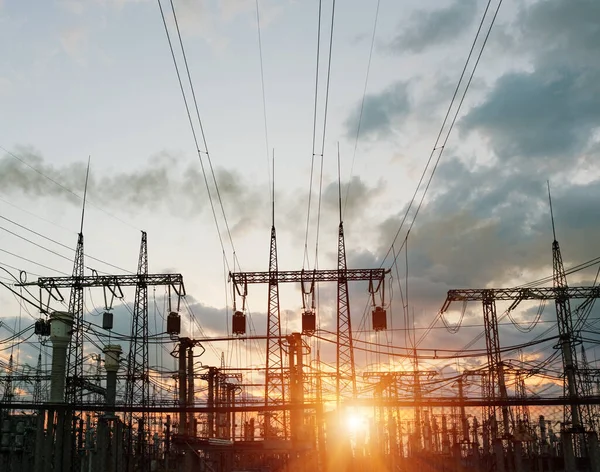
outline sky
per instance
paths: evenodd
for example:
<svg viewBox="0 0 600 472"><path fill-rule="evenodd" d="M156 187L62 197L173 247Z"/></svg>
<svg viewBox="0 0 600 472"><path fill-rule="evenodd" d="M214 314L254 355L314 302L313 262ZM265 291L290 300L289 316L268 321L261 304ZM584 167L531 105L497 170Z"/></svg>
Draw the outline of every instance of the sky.
<svg viewBox="0 0 600 472"><path fill-rule="evenodd" d="M325 133L323 138L332 2L323 1L319 81L315 81L319 1L260 0L259 7L264 97L255 0L174 0L205 137L218 185L233 248L216 198L215 211L224 245L222 249L157 2L140 0L76 0L37 2L2 0L0 4L0 222L0 266L27 271L28 279L71 272L73 250L78 236L82 196L88 157L92 160L84 227L86 254L135 272L141 229L148 232L150 272L182 272L199 324L207 335L223 333L231 308L231 287L226 285L228 270L267 270L271 219L271 157L274 153L275 218L280 269L293 270L314 266L318 226L318 268L336 267L338 213L338 145L344 205L343 215L349 267L379 267L392 243L432 149L487 3L481 0L430 1L380 0L351 0L336 3ZM409 303L419 330L434 321L448 289L518 285L552 274L552 238L546 183L551 182L557 236L567 268L598 256L600 233L600 130L600 4L593 0L504 0L436 171L394 275L389 325L403 327L398 281L405 283L407 259ZM302 302L297 286L282 288L283 329L288 332L298 328ZM483 329L463 329L451 338L439 323L422 345L460 347ZM251 287L249 301L256 333L265 333L266 287ZM319 293L320 326L332 330L335 288L323 286ZM365 327L363 311L368 295L364 284L352 288L354 326ZM13 320L23 310L8 291L0 290L0 316ZM528 339L508 325L500 335L505 346ZM596 267L572 275L571 284L593 283ZM480 306L469 306L464 323L481 324ZM173 43L178 46L169 3L162 2ZM527 324L536 308L528 306L514 316ZM101 293L87 303L91 312L103 311ZM88 258L86 266L110 273L114 268ZM314 170L308 236L306 232L311 166ZM395 333L385 341L404 346L404 335ZM59 253L63 258L21 239L15 233ZM222 345L206 357L216 363ZM542 320L552 321L553 309L548 306ZM33 312L21 322L29 324L39 315ZM318 96L314 134L315 90ZM405 226L394 251L406 236ZM305 243L311 258L304 262Z"/></svg>

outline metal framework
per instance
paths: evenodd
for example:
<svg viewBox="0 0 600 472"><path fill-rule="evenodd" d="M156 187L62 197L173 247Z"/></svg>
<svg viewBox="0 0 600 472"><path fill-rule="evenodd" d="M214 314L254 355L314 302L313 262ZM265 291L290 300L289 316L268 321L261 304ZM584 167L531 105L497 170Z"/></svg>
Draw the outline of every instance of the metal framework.
<svg viewBox="0 0 600 472"><path fill-rule="evenodd" d="M86 288L102 287L113 296L116 298L123 298L122 287L136 287L141 281L147 286L167 286L173 289L178 298L186 295L182 274L146 274L142 275L136 274L102 275L95 273L92 275L77 277L40 277L34 282L25 282L14 285L19 287L28 286L35 286L39 287L40 313L49 313L49 306L52 301L60 302L66 301L60 289L68 289L79 288L82 290Z"/></svg>
<svg viewBox="0 0 600 472"><path fill-rule="evenodd" d="M340 223L338 237L338 269L334 270L282 271L277 270L276 255L275 231L273 226L271 236L271 247L270 270L266 272L230 272L229 278L234 285L241 286L248 284L269 284L269 312L267 332L268 336L267 367L268 378L265 396L265 402L269 402L269 385L273 386L279 380L273 376L279 374L271 366L279 367L281 347L277 336L280 336L278 287L278 283L298 283L333 282L338 283L337 329L338 333L337 344L336 365L339 373L336 380L336 394L356 396L354 360L348 296L348 281L371 281L382 286L389 269L380 268L376 269L347 269L346 262L343 223Z"/></svg>
<svg viewBox="0 0 600 472"><path fill-rule="evenodd" d="M81 381L83 378L83 291L82 280L84 276L84 240L83 233L79 232L74 263L70 286L71 290L68 307L68 311L74 315L73 333L71 339L67 357L66 402L70 404L79 404L83 403L83 390L81 386Z"/></svg>
<svg viewBox="0 0 600 472"><path fill-rule="evenodd" d="M512 306L513 310L518 302L526 300L553 300L560 297L565 297L569 299L579 299L600 298L600 286L577 286L573 287L559 287L515 288L468 289L462 289L448 290L447 297L441 310L443 312L447 311L451 303L455 301L483 301L484 298L492 298L497 301L516 301Z"/></svg>
<svg viewBox="0 0 600 472"><path fill-rule="evenodd" d="M342 397L351 395L352 398L356 398L357 393L356 384L354 355L351 326L351 320L350 307L348 297L348 288L347 267L343 224L340 220L338 235L338 263L337 286L337 337L336 370L337 374L336 381L336 398L338 405Z"/></svg>
<svg viewBox="0 0 600 472"><path fill-rule="evenodd" d="M234 284L241 285L245 283L250 284L264 284L273 281L279 283L289 283L334 282L338 282L340 272L338 268L337 270L312 270L290 271L279 271L275 274L270 274L270 272L230 272L229 277ZM384 281L389 269L377 268L379 269L345 269L344 276L347 281L367 281L371 280L375 282Z"/></svg>
<svg viewBox="0 0 600 472"><path fill-rule="evenodd" d="M268 305L267 328L267 345L265 379L265 406L283 404L285 400L285 387L283 367L283 348L280 341L281 335L279 293L277 276L278 272L276 235L275 226L273 224L271 230L268 281ZM266 438L276 436L277 433L273 426L272 420L281 428L284 437L287 437L287 416L285 412L280 417L273 415L265 415L264 427L264 434Z"/></svg>
<svg viewBox="0 0 600 472"><path fill-rule="evenodd" d="M559 333L559 345L561 350L565 375L565 395L571 403L569 408L565 410L565 423L571 424L574 429L590 426L592 421L578 403L577 398L586 396L585 385L588 380L585 371L578 368L576 346L570 304L570 299L578 299L587 300L600 298L600 286L584 286L568 287L559 245L555 238L552 245L554 281L553 287L485 289L461 289L448 291L447 297L440 312L446 312L453 301L482 301L484 309L484 320L486 327L486 339L489 359L491 375L502 370L492 367L501 361L495 357L497 341L497 320L495 312L495 301L513 301L508 310L513 310L522 300L555 300Z"/></svg>
<svg viewBox="0 0 600 472"><path fill-rule="evenodd" d="M484 294L484 298L482 302L483 307L485 335L489 369L489 378L486 384L488 388L488 396L493 399L497 398L504 399L508 397L505 380L504 369L501 358L500 347L498 323L495 300L492 295ZM509 411L507 407L502 407L502 422L498 424L502 427L500 428L493 428L492 435L500 438L507 437L510 433L509 424L510 420L509 415ZM487 419L492 419L493 424L497 425L496 406L491 406L488 411L487 415Z"/></svg>
<svg viewBox="0 0 600 472"><path fill-rule="evenodd" d="M559 339L566 382L564 386L565 395L570 399L585 395L584 386L585 382L584 375L578 369L578 363L571 312L570 301L567 282L559 244L555 236L552 244L553 264L553 287L556 291L555 303L559 335ZM585 410L579 405L572 405L564 410L564 420L566 424L571 424L574 429L578 430L582 428L583 424L590 425L591 418L585 416Z"/></svg>
<svg viewBox="0 0 600 472"><path fill-rule="evenodd" d="M130 406L138 405L142 407L150 406L148 364L148 286L146 282L148 274L147 233L142 231L142 235L137 274L138 278L136 287L132 321L131 336L127 368L125 405ZM148 428L148 414L144 413L138 419L141 427L140 436L144 438L144 428ZM134 420L133 414L129 413L126 422L131 429ZM131 457L133 451L129 451Z"/></svg>

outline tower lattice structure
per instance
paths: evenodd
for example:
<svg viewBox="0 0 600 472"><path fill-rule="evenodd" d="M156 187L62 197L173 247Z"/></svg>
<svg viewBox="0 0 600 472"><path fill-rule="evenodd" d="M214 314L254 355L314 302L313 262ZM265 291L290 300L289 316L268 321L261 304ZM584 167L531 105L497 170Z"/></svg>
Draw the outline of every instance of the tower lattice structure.
<svg viewBox="0 0 600 472"><path fill-rule="evenodd" d="M356 397L356 385L354 355L351 325L351 318L348 294L348 288L347 267L345 245L343 222L340 220L338 235L338 265L337 269L338 273L337 286L337 340L336 363L336 397L338 404L343 397Z"/></svg>
<svg viewBox="0 0 600 472"><path fill-rule="evenodd" d="M73 314L73 327L67 359L66 397L66 402L72 405L77 405L83 403L83 320L84 316L83 309L83 290L82 281L84 277L84 238L83 233L81 230L78 235L72 277L73 284L71 288L68 307L69 313Z"/></svg>
<svg viewBox="0 0 600 472"><path fill-rule="evenodd" d="M148 365L148 287L147 279L148 271L147 232L142 232L140 251L137 272L137 278L132 320L131 337L127 367L125 402L125 406L132 406L148 407L150 403ZM143 438L143 430L148 426L148 413L143 412L136 414L141 421L141 429L139 433ZM132 426L134 414L128 412L126 424Z"/></svg>
<svg viewBox="0 0 600 472"><path fill-rule="evenodd" d="M266 368L265 373L265 405L282 405L285 399L285 387L283 365L283 349L281 343L281 333L277 254L276 231L274 223L271 229L269 267L268 295L267 336ZM287 434L287 415L285 411L276 416L268 412L265 416L265 437L276 436L276 427L283 432L284 438Z"/></svg>

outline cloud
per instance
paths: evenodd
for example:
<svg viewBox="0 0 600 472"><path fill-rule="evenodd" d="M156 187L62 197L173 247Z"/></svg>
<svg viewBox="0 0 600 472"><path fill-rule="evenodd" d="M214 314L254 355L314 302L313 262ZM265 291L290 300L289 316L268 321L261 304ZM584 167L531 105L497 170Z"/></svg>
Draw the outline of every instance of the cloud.
<svg viewBox="0 0 600 472"><path fill-rule="evenodd" d="M365 138L380 139L389 136L397 125L396 121L400 120L408 115L411 109L411 105L408 93L408 83L400 81L391 85L379 93L366 95L361 115L361 103L357 104L344 123L347 137L352 138L356 136L357 128L360 120L360 137Z"/></svg>
<svg viewBox="0 0 600 472"><path fill-rule="evenodd" d="M428 201L411 233L409 241L409 263L411 278L430 287L428 299L419 300L418 305L431 306L431 299L437 298L438 309L443 300L445 291L451 288L469 288L517 284L552 273L551 228L544 177L522 172L509 163L498 163L493 166L471 169L454 159L440 167L437 177L437 193ZM553 188L553 199L558 236L563 243L563 257L566 267L597 257L596 242L600 236L600 214L595 204L600 197L600 179L586 184L564 182ZM399 225L400 216L384 221L380 226L383 238L379 253L385 253Z"/></svg>
<svg viewBox="0 0 600 472"><path fill-rule="evenodd" d="M149 211L161 207L169 211L171 215L185 217L209 208L208 194L197 161L187 162L180 156L163 151L152 156L145 165L132 172L112 172L106 175L99 175L94 172L93 161L88 186L88 193L91 202L107 207L117 207L126 212ZM58 198L79 206L81 200L65 189L66 187L82 196L85 179L86 164L78 162L61 166L54 166L46 162L41 154L29 148L18 148L14 154L40 172L34 171L9 154L0 159L0 194ZM261 211L265 202L259 197L261 189L246 182L237 173L216 167L215 173L220 193L226 207L227 214L233 218L230 224L235 224L238 219L254 215ZM213 201L217 204L214 187L209 176ZM60 184L53 183L46 176Z"/></svg>
<svg viewBox="0 0 600 472"><path fill-rule="evenodd" d="M598 66L598 52L600 48L600 24L597 20L600 15L600 3L594 0L582 0L575 2L566 2L559 0L549 0L535 2L521 14L516 26L518 31L522 36L522 41L532 49L538 57L538 62L544 61L553 64L559 62L573 65Z"/></svg>
<svg viewBox="0 0 600 472"><path fill-rule="evenodd" d="M462 155L446 157L438 169L435 180L408 242L409 291L411 303L416 309L417 326L426 327L440 308L449 289L506 286L513 286L552 274L552 236L545 181L553 181L553 201L558 235L566 268L597 257L597 241L600 236L600 216L596 203L600 197L600 147L598 142L600 65L597 60L600 49L599 3L590 1L574 4L553 0L529 3L502 33L514 39L506 45L510 50L512 64L527 64L520 70L514 68L495 79L478 104L472 107L459 124L463 139L475 134L483 137L483 144L470 153L483 155L481 160ZM548 303L540 324L529 334L522 334L509 324L501 327L500 339L503 346L525 341L543 333L557 319L553 303ZM450 338L444 329L434 329L421 346L464 345L483 331L479 328L461 330ZM403 211L380 224L381 243L375 254L384 254L398 228ZM586 271L568 276L571 284L592 284L597 266ZM469 304L464 323L482 324L480 304ZM521 306L515 316L525 324L534 318L531 306ZM552 354L552 342L529 354L541 360ZM405 276L403 262L394 278L402 280ZM395 295L394 312L402 312ZM507 308L498 303L499 316ZM517 354L503 355L514 359Z"/></svg>
<svg viewBox="0 0 600 472"><path fill-rule="evenodd" d="M400 26L401 31L392 41L388 47L397 52L409 51L415 53L420 53L433 46L453 40L459 37L461 33L465 32L473 20L477 9L477 0L458 0L445 8L431 11L421 10L414 12L407 23Z"/></svg>
<svg viewBox="0 0 600 472"><path fill-rule="evenodd" d="M454 158L445 162L438 171L436 185L411 233L408 244L409 304L414 307L418 337L434 319L450 289L513 286L552 274L552 232L544 177L525 172L511 163L499 161L487 166L471 167ZM585 184L561 180L553 188L553 200L557 231L566 268L598 256L597 242L600 237L600 212L596 203L600 197L600 178ZM469 303L461 330L450 337L439 321L419 347L426 348L441 346L445 349L461 348L483 333L481 303ZM502 347L529 341L554 325L556 315L553 302L546 304L539 324L529 333L520 333L503 314L508 306L499 302L497 308L501 324L500 339ZM404 291L405 256L402 252L397 269L391 269L394 280L391 288L392 310L396 317L395 327L404 327L399 284ZM386 252L398 226L403 210L398 217L391 218L380 225L382 240L380 247L374 253L376 262ZM513 315L525 326L535 319L538 303L521 304ZM586 271L568 276L571 285L591 285L597 269L596 265ZM540 345L524 351L542 360L551 355L553 342ZM459 320L461 304L453 304L451 315L453 324ZM577 160L573 158L562 163L564 167L577 166ZM517 353L504 353L502 359L518 359ZM486 349L482 337L473 347ZM596 306L590 320L600 315L600 308ZM540 337L546 338L557 334L555 326L553 331ZM557 179L560 169L548 177ZM361 254L359 259L367 261L369 257ZM573 311L580 304L572 301Z"/></svg>
<svg viewBox="0 0 600 472"><path fill-rule="evenodd" d="M596 71L548 70L544 68L530 73L511 73L501 77L483 103L470 110L460 123L462 132L478 131L486 138L496 155L504 159L518 157L527 159L536 158L554 158L577 153L586 148L593 138L592 132L597 129L600 118L600 74Z"/></svg>
<svg viewBox="0 0 600 472"><path fill-rule="evenodd" d="M184 218L210 211L210 203L200 167L195 159L188 161L181 155L163 151L152 156L135 171L108 171L102 174L96 173L92 162L88 186L89 204L110 210L116 208L127 214L152 211L167 212L170 216ZM83 195L86 167L84 162L55 166L47 162L41 154L29 147L19 147L12 153L37 170L37 172L8 154L0 159L0 195L14 196L23 195L36 198L55 198L79 207L82 199L65 189L69 189L79 196ZM236 171L215 167L215 176L233 238L244 236L254 229L267 227L270 223L270 205L264 184L249 181ZM277 209L287 209L276 213L278 231L292 231L294 235L304 237L304 233L297 232L299 215L305 215L309 192L304 188L288 188L277 195ZM383 195L385 187L380 181L371 186L356 175L351 180L350 192L343 215L347 219L359 217L375 200ZM336 227L338 219L338 182L324 180L321 213L322 222L334 219ZM209 184L217 215L221 212L211 175L208 174ZM316 223L316 195L313 195L312 228ZM348 182L342 182L343 192L348 188Z"/></svg>
<svg viewBox="0 0 600 472"><path fill-rule="evenodd" d="M462 132L476 131L485 138L496 155L503 159L521 158L541 161L549 158L558 159L587 153L597 140L595 134L599 127L600 107L600 66L597 60L600 54L600 25L596 20L600 12L600 4L592 0L586 0L572 4L556 0L536 2L525 8L505 33L516 36L509 54L527 58L530 65L527 71L513 71L502 76L497 80L481 103L470 110L460 123Z"/></svg>

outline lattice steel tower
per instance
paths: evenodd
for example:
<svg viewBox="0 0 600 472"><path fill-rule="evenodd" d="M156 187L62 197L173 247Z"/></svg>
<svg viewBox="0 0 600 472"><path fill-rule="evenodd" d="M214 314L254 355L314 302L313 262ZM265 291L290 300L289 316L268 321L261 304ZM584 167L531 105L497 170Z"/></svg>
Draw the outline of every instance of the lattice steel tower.
<svg viewBox="0 0 600 472"><path fill-rule="evenodd" d="M150 405L148 363L148 286L147 282L148 272L147 233L142 231L141 243L137 273L138 279L136 283L135 299L133 311L130 348L128 358L126 383L125 406L131 406L147 407ZM141 419L139 437L144 438L143 432L148 424L148 413L144 412L135 415ZM131 428L133 421L134 413L128 413L126 423Z"/></svg>
<svg viewBox="0 0 600 472"><path fill-rule="evenodd" d="M136 285L135 300L133 310L131 337L127 369L125 405L130 406L139 405L148 407L149 401L148 358L148 295L146 278L148 274L147 233L142 231L141 244L137 271L138 279Z"/></svg>
<svg viewBox="0 0 600 472"><path fill-rule="evenodd" d="M83 400L83 312L83 291L82 282L84 275L84 243L83 228L86 196L89 171L89 162L88 162L82 212L81 223L75 252L75 256L72 274L73 285L71 289L68 308L69 313L73 314L74 319L73 324L73 330L70 343L68 350L67 363L66 394L65 399L67 403L73 405L81 404Z"/></svg>
<svg viewBox="0 0 600 472"><path fill-rule="evenodd" d="M348 290L347 269L343 223L341 216L341 196L340 198L340 221L338 235L338 262L337 301L337 344L336 367L337 371L336 382L336 398L339 405L341 397L348 396L356 397L356 384L350 310L348 295Z"/></svg>
<svg viewBox="0 0 600 472"><path fill-rule="evenodd" d="M567 294L568 286L560 248L556 237L549 183L548 189L553 235L552 251L553 257L553 285L556 291L555 302L559 335L559 344L561 349L563 365L565 374L565 382L564 386L565 394L570 400L585 395L582 380L579 373L572 318L570 300ZM582 409L580 405L572 404L564 410L564 423L572 425L573 429L580 429L584 426L583 422L588 425L589 418L582 418Z"/></svg>
<svg viewBox="0 0 600 472"><path fill-rule="evenodd" d="M281 331L278 280L277 276L278 272L276 233L274 222L274 202L273 202L271 235L270 242L268 297L267 342L265 381L265 405L283 405L285 398L285 389L283 369L283 349L281 343ZM284 410L278 418L269 413L265 414L265 438L276 436L276 431L272 428L277 424L283 431L284 437L287 437L287 414Z"/></svg>

